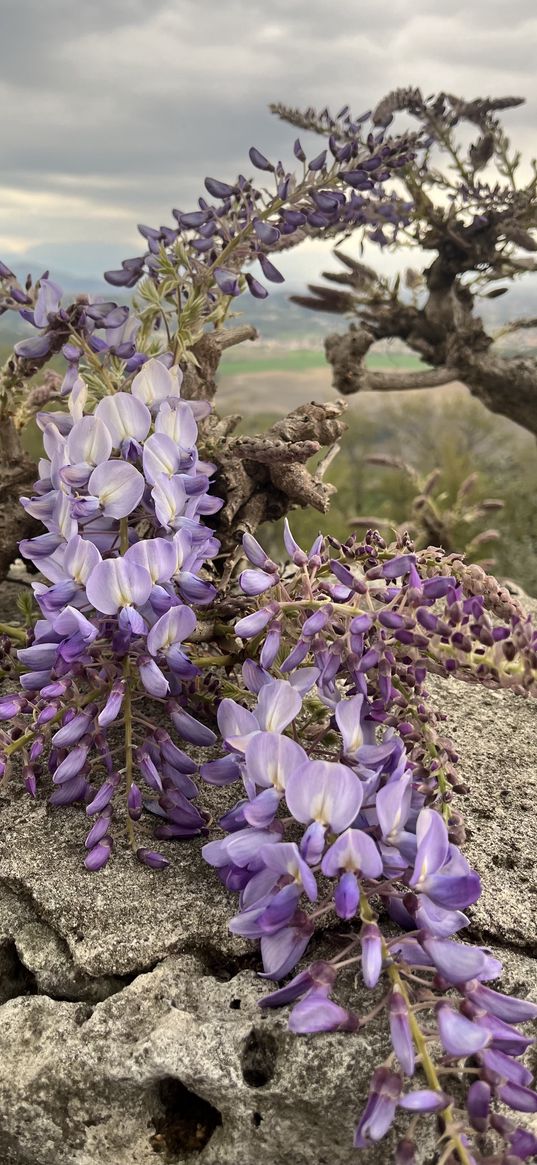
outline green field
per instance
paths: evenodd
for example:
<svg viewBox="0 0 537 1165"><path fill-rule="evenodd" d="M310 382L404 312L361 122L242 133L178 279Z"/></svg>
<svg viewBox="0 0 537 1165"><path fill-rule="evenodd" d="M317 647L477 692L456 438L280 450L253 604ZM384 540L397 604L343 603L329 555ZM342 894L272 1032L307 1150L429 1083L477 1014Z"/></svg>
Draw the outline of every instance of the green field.
<svg viewBox="0 0 537 1165"><path fill-rule="evenodd" d="M307 349L274 351L265 349L263 351L238 357L234 355L224 356L219 371L223 377L270 372L306 372L311 369L317 369L326 366L325 352ZM419 358L409 353L377 353L368 354L366 365L373 370L397 369L402 370L414 370L427 367Z"/></svg>
<svg viewBox="0 0 537 1165"><path fill-rule="evenodd" d="M224 354L219 371L221 376L229 377L250 374L273 372L292 372L299 373L326 366L326 359L323 350L301 349L292 350L260 348L256 350L245 346L240 356L235 353ZM413 370L426 367L419 358L409 353L385 353L373 352L366 359L367 366L373 370L397 369L402 370ZM6 360L11 353L11 347L0 342L0 363Z"/></svg>

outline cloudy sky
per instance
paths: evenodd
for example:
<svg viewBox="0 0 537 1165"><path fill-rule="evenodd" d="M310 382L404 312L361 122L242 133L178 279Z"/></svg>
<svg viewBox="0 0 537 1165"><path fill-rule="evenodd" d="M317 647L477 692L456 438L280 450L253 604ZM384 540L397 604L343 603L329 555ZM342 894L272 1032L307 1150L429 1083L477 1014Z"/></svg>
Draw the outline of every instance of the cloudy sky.
<svg viewBox="0 0 537 1165"><path fill-rule="evenodd" d="M446 0L444 6L436 0L89 0L0 0L0 255L12 262L26 262L91 276L138 250L135 222L169 223L171 205L191 210L207 173L226 180L247 167L247 150L253 143L270 155L288 158L294 130L267 113L268 102L278 100L297 106L328 104L334 111L346 102L359 114L395 85L419 85L427 93L443 89L468 97L516 93L527 98L527 105L510 113L508 123L520 148L536 153L533 128L537 121L537 11L534 0ZM313 242L285 261L292 282L315 276L327 251Z"/></svg>

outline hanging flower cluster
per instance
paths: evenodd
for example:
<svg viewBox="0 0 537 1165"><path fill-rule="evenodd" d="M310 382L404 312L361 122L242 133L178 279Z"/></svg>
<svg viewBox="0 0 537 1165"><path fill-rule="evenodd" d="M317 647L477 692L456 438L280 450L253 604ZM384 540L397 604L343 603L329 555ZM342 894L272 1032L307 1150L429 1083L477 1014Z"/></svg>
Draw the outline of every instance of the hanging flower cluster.
<svg viewBox="0 0 537 1165"><path fill-rule="evenodd" d="M221 700L217 722L227 753L202 767L202 777L214 784L242 780L243 796L219 822L227 836L207 843L202 851L228 889L239 892L240 911L229 923L232 933L259 940L265 977L279 981L290 973L304 954L319 922L332 915L349 926L348 944L331 962L316 961L262 1001L262 1008L293 1003L288 1026L296 1033L358 1030L384 1011L391 1035L393 1057L375 1073L367 1105L356 1127L355 1146L363 1149L385 1136L400 1109L412 1115L442 1114L442 1160L467 1165L484 1159L471 1140L475 1133L496 1132L508 1148L487 1161L527 1160L537 1149L537 1138L504 1117L497 1103L522 1113L537 1113L537 1095L531 1088L531 1073L519 1060L532 1041L518 1026L537 1016L537 1005L509 998L486 985L500 975L502 965L486 949L468 945L458 937L470 921L464 912L480 897L480 880L459 849L462 821L452 809L451 786L458 783L453 752L441 736L439 714L432 709L423 681L432 661L445 675L472 667L528 690L535 689L537 634L530 622L514 617L511 626L493 624L481 596L466 596L454 577L420 574L416 554L387 555L382 540L370 532L370 544L350 543L330 559L328 545L319 538L307 554L296 544L286 523L285 543L295 568L281 572L251 535L244 538L244 550L252 565L240 578L246 595L269 592L269 602L241 618L234 629L253 649L242 670L250 701ZM381 1001L364 1017L332 999L339 970L359 966L367 988L386 983ZM400 1160L414 1161L414 1132L399 1145ZM458 1090L462 1062L471 1082L463 1109ZM434 1063L432 1046L440 1046L440 1065ZM391 924L382 933L382 916Z"/></svg>
<svg viewBox="0 0 537 1165"><path fill-rule="evenodd" d="M272 193L241 174L231 183L210 177L205 178L205 190L216 202L199 197L198 208L191 212L172 210L177 226L155 228L143 225L138 228L149 248L143 255L123 261L121 269L106 272L106 279L111 285L134 287L144 273L159 274L161 248L171 248L179 240L186 244L197 260L199 278L210 272L223 295L234 297L246 288L254 298L266 298L268 288L249 272L241 282L234 253L240 246L240 266L258 261L260 274L269 283L283 283L283 276L268 256L273 250L295 245L307 234L343 231L360 226L367 228L373 240L384 246L407 220L412 207L394 192L388 195L384 184L413 159L423 143L419 134L386 139L386 129L377 127L364 137L362 131L369 114L349 124L348 139L342 145L333 134L328 134L328 147L308 161L299 139L294 142L293 155L303 170L301 175L285 169L281 161L273 162L254 146L249 150L249 161L275 187Z"/></svg>
<svg viewBox="0 0 537 1165"><path fill-rule="evenodd" d="M72 381L82 358L91 354L97 367L116 359L125 363L126 372L134 372L147 357L139 340L148 322L167 339L174 333L174 357L184 356L200 334L200 324L226 317L230 301L245 291L263 300L269 292L257 275L269 283L280 284L285 280L270 255L296 245L307 236L341 233L359 226L380 246L396 240L399 229L409 223L413 205L394 191L388 192L385 184L422 151L424 138L421 132L389 137L385 127L372 127L364 134L368 115L346 122L347 140L341 143L335 134L327 133L328 147L308 161L298 138L293 149L296 170L286 169L281 161L271 162L256 146L249 149L249 162L274 188L270 190L241 173L233 183L207 176L204 190L215 202L200 195L197 208L189 213L173 208L174 226L153 227L141 224L138 228L148 248L143 254L123 260L121 268L104 273L107 281L115 287L133 289L141 280L144 320L116 302L94 302L84 295L68 306L62 300L62 288L45 272L38 284L21 286L10 268L0 261L0 313L14 310L39 333L17 343L14 353L22 360L42 364L60 350L69 364Z"/></svg>
<svg viewBox="0 0 537 1165"><path fill-rule="evenodd" d="M206 405L180 400L181 371L150 359L133 379L129 390L102 398L92 414L83 413L88 390L78 377L69 393L69 412L39 415L46 457L41 460L34 497L21 499L26 511L43 523L48 532L21 543L21 550L49 583L34 582L34 593L42 616L35 624L30 645L18 650L21 692L0 699L0 719L14 719L15 728L2 736L2 770L16 751L22 755L26 788L35 797L42 758L45 753L55 789L49 801L56 806L82 801L93 824L86 840L88 869L103 867L110 855L112 819L116 794L122 790L126 798L131 842L135 846L133 824L142 813L142 794L133 774L155 794L160 836L193 836L205 828L205 819L191 802L198 792L191 776L197 767L162 728L156 728L142 713L144 693L164 703L181 736L214 740L214 734L190 718L177 701L198 671L184 647L197 625L193 606L210 604L217 591L199 572L218 550L218 543L202 519L218 510L222 502L208 493L213 466L198 459L196 416L207 415ZM119 768L107 732L125 729ZM162 856L139 847L138 858L155 866L168 864Z"/></svg>
<svg viewBox="0 0 537 1165"><path fill-rule="evenodd" d="M321 919L337 919L349 942L330 962L316 960L263 1000L264 1007L293 1003L289 1026L296 1033L359 1029L384 1012L394 1051L374 1074L366 1107L356 1127L355 1146L361 1149L383 1138L398 1113L410 1113L410 1125L397 1150L397 1165L414 1162L416 1120L425 1113L438 1115L441 1165L512 1165L536 1155L537 1139L499 1108L534 1114L537 1098L521 1057L530 1040L519 1028L537 1009L490 988L502 968L489 951L460 941L481 884L460 850L465 830L452 798L461 788L456 757L425 686L428 671L537 695L537 633L476 568L449 567L434 549L415 554L404 537L394 550L371 530L362 543L319 538L304 552L285 525L285 546L291 563L282 570L250 533L243 538L247 565L235 587L231 562L221 603L208 568L220 548L209 522L222 503L209 492L214 466L198 456L198 424L211 410L206 401L181 399L182 364L197 376L196 346L213 324L218 338L233 299L246 289L258 299L283 278L271 257L309 235L331 236L357 226L381 246L395 239L413 207L386 193L386 182L429 143L420 134L389 139L382 118L366 133L345 107L334 122L324 117L328 148L309 160L296 140L297 175L252 147L249 158L271 190L240 174L233 184L209 177L194 212L174 211L174 227L139 227L148 249L106 276L113 286L139 289L135 309L82 295L68 306L50 274L22 286L0 262L0 312L17 311L38 333L20 342L0 378L0 410L12 416L28 376L60 351L68 367L60 390L69 411L37 414L45 451L33 496L21 499L28 514L42 522L46 532L21 542L21 552L41 572L33 590L41 614L30 632L1 626L19 640L20 686L0 700L0 778L17 755L28 794L35 796L46 765L53 779L52 805L82 804L90 821L84 864L95 872L109 861L116 818L126 819L129 842L140 861L156 869L168 864L166 856L138 844L135 827L145 808L157 818L157 839L186 839L209 833L209 816L195 805L197 761L180 745L215 747L217 726L223 746L200 770L211 785L243 784L239 801L220 819L221 835L206 842L204 856L240 902L231 931L260 941L265 976L278 982L296 969ZM365 986L381 991L365 1017L331 998L338 973L346 966L360 967ZM225 623L227 655L197 656L194 643L203 640L193 608L201 606ZM212 728L197 718L202 689L218 713ZM201 669L208 664L214 673L202 684ZM472 1082L464 1098L460 1079Z"/></svg>

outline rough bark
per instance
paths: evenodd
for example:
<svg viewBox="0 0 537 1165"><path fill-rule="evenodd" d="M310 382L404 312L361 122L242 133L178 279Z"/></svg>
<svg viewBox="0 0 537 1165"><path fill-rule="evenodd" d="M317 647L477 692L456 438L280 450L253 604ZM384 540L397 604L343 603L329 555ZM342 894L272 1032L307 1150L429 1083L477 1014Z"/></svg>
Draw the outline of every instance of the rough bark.
<svg viewBox="0 0 537 1165"><path fill-rule="evenodd" d="M215 532L221 540L224 555L237 549L243 532L253 532L261 522L281 517L295 506L309 506L326 513L333 487L322 481L323 466L310 472L306 463L324 448L331 450L346 427L340 417L346 406L343 402L313 403L303 406L276 423L265 433L252 436L234 435L240 416L220 417L214 409L200 425L200 447L203 456L216 464L215 493L224 499L224 507L214 519ZM0 428L0 578L6 574L17 553L20 539L40 530L38 524L26 516L19 502L19 496L32 493L37 468L23 451L18 432L9 418ZM192 350L196 362L186 367L182 391L185 399L212 402L217 391L216 373L224 349L257 337L252 325L245 325L205 334Z"/></svg>
<svg viewBox="0 0 537 1165"><path fill-rule="evenodd" d="M250 436L234 434L241 417L237 416L221 417L213 410L200 427L200 446L203 456L217 465L215 493L224 498L224 506L213 523L224 554L234 552L244 532L253 532L263 521L279 519L295 506L311 506L321 512L327 512L333 487L322 481L322 468L310 472L305 464L322 449L334 446L346 427L340 417L346 406L342 401L305 404L274 424L266 433ZM251 325L244 326L205 334L193 349L196 363L187 367L183 384L183 395L188 399L213 401L217 391L216 375L222 351L246 340L254 340L258 334Z"/></svg>
<svg viewBox="0 0 537 1165"><path fill-rule="evenodd" d="M492 412L506 416L537 436L537 360L530 357L506 358L498 353L480 318L474 314L474 297L458 280L462 256L442 252L424 274L428 298L422 308L410 307L378 284L361 293L354 301L354 310L359 322L351 322L346 333L330 334L325 341L325 352L333 370L334 388L345 396L362 391L392 391L440 386L455 379L462 380L473 395ZM386 338L401 339L432 367L431 371L376 373L366 369L365 358L373 343ZM331 288L328 288L328 308L323 303L323 286L313 285L311 297L296 297L304 306L332 311ZM536 326L536 320L520 320L509 329Z"/></svg>
<svg viewBox="0 0 537 1165"><path fill-rule="evenodd" d="M19 501L20 497L31 493L36 476L36 466L23 449L19 435L11 419L3 416L0 425L0 578L5 577L18 552L18 544L21 539L38 532L38 523L26 514Z"/></svg>
<svg viewBox="0 0 537 1165"><path fill-rule="evenodd" d="M214 491L225 499L224 507L217 516L216 534L221 540L224 554L236 548L244 531L253 532L262 522L283 517L293 506L311 506L321 512L326 513L334 487L322 481L322 467L310 472L305 463L323 448L331 448L346 428L340 417L345 407L342 401L323 404L311 403L300 407L273 425L265 434L250 436L234 436L233 431L240 418L228 417L221 419L214 413L205 421L202 443L204 453L219 466Z"/></svg>

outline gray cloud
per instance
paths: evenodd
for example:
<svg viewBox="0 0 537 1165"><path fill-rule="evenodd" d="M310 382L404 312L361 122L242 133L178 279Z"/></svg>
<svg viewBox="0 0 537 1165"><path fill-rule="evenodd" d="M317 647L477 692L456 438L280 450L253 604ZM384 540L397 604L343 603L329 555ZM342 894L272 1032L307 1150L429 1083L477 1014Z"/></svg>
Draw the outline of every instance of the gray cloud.
<svg viewBox="0 0 537 1165"><path fill-rule="evenodd" d="M59 245L67 261L81 243L133 246L133 221L168 222L170 205L191 206L207 173L226 178L246 166L247 148L254 143L270 154L288 156L293 130L266 113L268 101L336 107L348 101L358 113L396 85L419 84L427 93L441 88L467 96L515 92L527 97L528 105L508 116L514 139L529 151L537 101L534 67L537 27L534 0L482 0L442 8L430 0L286 0L151 0L99 0L74 6L71 0L3 0L0 51L0 100L4 115L1 122L0 250L11 240L11 251L41 248L49 240L54 254Z"/></svg>

